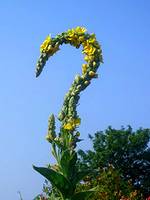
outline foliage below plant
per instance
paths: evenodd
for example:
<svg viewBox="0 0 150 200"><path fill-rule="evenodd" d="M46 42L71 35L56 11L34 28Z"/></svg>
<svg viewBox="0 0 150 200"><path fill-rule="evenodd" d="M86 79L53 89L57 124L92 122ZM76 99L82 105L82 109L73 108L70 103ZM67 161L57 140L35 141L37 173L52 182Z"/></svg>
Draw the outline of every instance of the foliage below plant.
<svg viewBox="0 0 150 200"><path fill-rule="evenodd" d="M83 190L93 188L91 187L95 187L97 188L96 193L93 194L92 197L89 198L89 200L143 200L143 197L140 191L135 190L130 181L128 181L128 182L122 179L122 176L120 172L115 169L112 165L108 165L110 166L107 168L101 169L97 175L96 178L92 178L91 176L87 176L84 180L84 183L80 184L78 187L79 190Z"/></svg>
<svg viewBox="0 0 150 200"><path fill-rule="evenodd" d="M103 169L109 169L110 164L118 171L122 174L122 179L125 181L130 181L132 184L135 190L137 190L144 194L144 197L147 197L150 193L150 182L148 177L150 177L150 148L148 144L150 140L150 129L143 129L141 128L134 132L130 126L126 129L122 127L120 130L113 129L110 127L104 131L100 131L95 133L94 137L90 135L89 136L93 144L93 150L88 150L90 151L85 152L81 150L78 152L80 156L79 161L79 168L83 170L87 168L93 170L93 173L90 175L92 179L96 180L99 175L99 171Z"/></svg>
<svg viewBox="0 0 150 200"><path fill-rule="evenodd" d="M150 138L150 129L141 129L141 128L134 132L130 126L126 129L122 127L120 130L113 129L110 127L104 132L97 132L94 137L89 136L93 143L94 150L85 152L80 150L79 152L78 167L83 170L87 168L91 170L90 174L84 178L82 182L78 183L77 187L76 192L80 191L88 190L94 187L96 192L88 199L91 200L142 200L149 199L149 176L149 156L150 149L148 145ZM46 194L48 200L51 195L53 189L47 182L44 186L44 194ZM135 181L136 180L140 180L142 174L143 174L142 181L137 185ZM134 168L129 168L134 164L136 171L134 174ZM122 158L124 155L128 155L124 161ZM138 167L143 165L137 165L142 162L144 167ZM56 197L59 193L55 190ZM147 169L146 166L144 163L147 163ZM136 174L137 170L139 174ZM135 180L134 176L137 178Z"/></svg>

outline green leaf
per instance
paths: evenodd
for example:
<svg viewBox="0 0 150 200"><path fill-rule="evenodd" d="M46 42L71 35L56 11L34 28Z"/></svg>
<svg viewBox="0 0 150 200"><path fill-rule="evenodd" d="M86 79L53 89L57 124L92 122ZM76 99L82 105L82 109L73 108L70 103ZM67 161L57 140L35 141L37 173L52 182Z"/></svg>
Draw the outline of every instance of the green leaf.
<svg viewBox="0 0 150 200"><path fill-rule="evenodd" d="M62 156L60 163L63 174L69 179L74 173L75 164L77 160L77 154L78 153L74 152L71 154L70 155L70 150L65 150L67 151L63 151Z"/></svg>
<svg viewBox="0 0 150 200"><path fill-rule="evenodd" d="M68 170L70 158L70 152L71 151L67 150L62 152L62 156L60 162L61 170L65 177L68 177Z"/></svg>
<svg viewBox="0 0 150 200"><path fill-rule="evenodd" d="M61 174L57 172L52 169L47 168L43 167L37 167L33 166L33 168L47 179L58 189L63 196L64 197L68 197L72 192L72 186L70 182Z"/></svg>
<svg viewBox="0 0 150 200"><path fill-rule="evenodd" d="M83 180L84 177L88 175L91 171L92 170L83 170L85 171L80 171L75 174L73 182L75 182L72 184L76 184L82 180Z"/></svg>

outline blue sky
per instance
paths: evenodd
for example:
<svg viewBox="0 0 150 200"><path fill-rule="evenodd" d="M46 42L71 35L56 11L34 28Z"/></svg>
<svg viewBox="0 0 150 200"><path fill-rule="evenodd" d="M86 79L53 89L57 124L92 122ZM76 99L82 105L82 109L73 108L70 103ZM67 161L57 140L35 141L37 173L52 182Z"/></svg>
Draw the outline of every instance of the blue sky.
<svg viewBox="0 0 150 200"><path fill-rule="evenodd" d="M97 131L106 129L109 124L116 129L130 124L135 129L141 127L146 128L150 127L149 115L150 111L150 20L150 2L147 0L143 1L137 0L128 0L124 1L118 0L68 1L51 1L45 0L41 1L29 0L24 1L14 0L0 1L0 42L1 46L0 51L0 71L0 131L1 135L0 156L0 193L1 199L10 200L18 200L19 198L17 191L21 191L24 200L30 200L37 194L41 192L42 186L44 179L32 169L32 164L39 166L43 166L50 162L54 161L50 153L50 147L45 139L48 118L51 113L57 115L63 102L63 98L70 86L76 74L81 72L81 65L83 61L83 56L80 49L75 49L69 46L62 46L61 50L52 58L48 62L41 76L37 80L35 77L35 67L37 59L39 56L39 46L50 32L52 36L71 28L78 26L85 26L90 33L95 32L98 40L101 43L103 51L104 63L99 70L99 79L93 80L93 82L81 96L80 105L78 108L78 113L82 119L82 123L79 129L84 140L79 146L85 150L92 147L87 137L88 133L93 134Z"/></svg>

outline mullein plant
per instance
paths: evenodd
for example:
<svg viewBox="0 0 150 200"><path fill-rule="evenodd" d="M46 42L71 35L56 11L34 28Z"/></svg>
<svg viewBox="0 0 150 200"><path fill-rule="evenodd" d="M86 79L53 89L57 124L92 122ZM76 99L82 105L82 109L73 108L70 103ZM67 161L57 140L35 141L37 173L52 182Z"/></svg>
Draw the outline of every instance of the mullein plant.
<svg viewBox="0 0 150 200"><path fill-rule="evenodd" d="M85 54L84 61L85 59L86 63L82 64L82 75L76 75L74 80L67 94L65 95L63 105L61 110L57 117L61 124L60 128L60 132L57 134L55 130L55 118L53 114L49 117L48 124L48 130L46 138L51 145L52 149L52 153L56 160L56 165L50 165L46 168L47 167L38 167L32 166L35 170L45 177L58 192L60 197L55 198L53 199L70 200L82 200L87 199L94 190L83 191L81 192L76 192L76 187L79 182L90 172L88 171L80 171L77 166L77 153L75 149L77 144L81 139L79 138L80 134L77 129L81 122L81 120L77 113L77 107L80 97L80 93L90 85L92 79L98 77L97 73L96 73L99 66L103 61L102 56L102 51L100 46L96 39L95 34L89 34L84 27L77 27L57 35L54 38L49 35L42 44L40 48L40 56L37 63L36 68L36 78L40 75L46 63L46 61L58 51L63 43L72 45L78 49L81 45L83 48L82 53Z"/></svg>

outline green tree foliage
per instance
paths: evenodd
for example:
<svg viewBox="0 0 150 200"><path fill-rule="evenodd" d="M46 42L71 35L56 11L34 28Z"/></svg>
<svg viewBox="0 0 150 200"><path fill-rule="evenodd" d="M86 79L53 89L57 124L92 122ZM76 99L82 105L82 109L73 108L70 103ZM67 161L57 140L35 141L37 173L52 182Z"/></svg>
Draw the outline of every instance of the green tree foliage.
<svg viewBox="0 0 150 200"><path fill-rule="evenodd" d="M150 137L150 129L143 129L141 128L134 132L129 125L126 129L123 127L119 130L114 129L110 127L104 131L100 131L95 133L94 137L89 134L89 137L93 143L93 149L86 152L82 150L78 152L80 156L79 163L80 168L85 169L90 168L88 169L94 170L90 177L96 178L98 175L100 170L104 168L108 169L110 164L114 166L116 170L118 170L121 172L123 180L131 181L135 189L140 189L142 193L146 196L150 193L150 149L149 145Z"/></svg>
<svg viewBox="0 0 150 200"><path fill-rule="evenodd" d="M84 179L84 183L79 184L78 186L79 190L86 190L91 188L96 187L96 192L87 200L143 200L143 195L139 192L141 191L135 190L135 189L130 181L124 181L122 177L120 171L116 170L112 165L110 165L106 168L100 169L100 170L96 177L94 178L90 176L88 176Z"/></svg>

